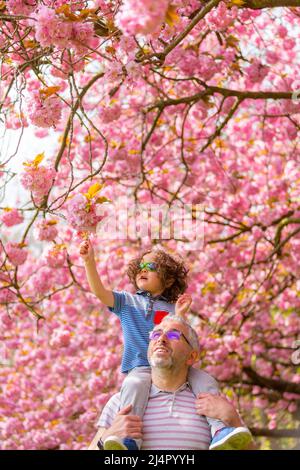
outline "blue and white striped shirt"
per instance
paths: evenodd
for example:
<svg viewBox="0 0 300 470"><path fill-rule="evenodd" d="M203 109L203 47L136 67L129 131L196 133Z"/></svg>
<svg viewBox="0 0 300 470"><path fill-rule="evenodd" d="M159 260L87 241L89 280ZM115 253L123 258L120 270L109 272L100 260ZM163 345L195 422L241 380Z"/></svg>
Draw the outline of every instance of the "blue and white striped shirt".
<svg viewBox="0 0 300 470"><path fill-rule="evenodd" d="M114 307L108 307L110 311L114 313L119 317L123 331L124 341L124 348L121 369L124 374L136 367L143 366L149 366L147 355L149 340L149 332L153 329L155 312L160 311L165 311L174 314L175 310L175 304L170 303L161 295L154 297L148 292L139 290L134 294L124 291L113 291L114 301Z"/></svg>

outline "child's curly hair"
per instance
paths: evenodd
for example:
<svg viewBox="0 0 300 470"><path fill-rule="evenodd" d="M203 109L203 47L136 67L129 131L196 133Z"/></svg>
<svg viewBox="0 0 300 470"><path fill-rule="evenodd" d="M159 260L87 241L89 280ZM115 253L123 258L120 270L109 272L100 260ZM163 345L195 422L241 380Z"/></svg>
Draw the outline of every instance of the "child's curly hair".
<svg viewBox="0 0 300 470"><path fill-rule="evenodd" d="M184 293L187 288L187 279L188 269L185 267L184 262L171 256L166 252L160 249L155 249L155 250L143 252L139 257L134 259L130 262L127 270L127 274L130 280L134 285L136 289L138 288L136 284L136 277L140 270L139 266L144 255L148 253L155 253L155 262L157 265L157 273L164 287L170 279L174 279L173 283L170 287L166 287L162 294L166 298L168 302L175 303L180 294Z"/></svg>

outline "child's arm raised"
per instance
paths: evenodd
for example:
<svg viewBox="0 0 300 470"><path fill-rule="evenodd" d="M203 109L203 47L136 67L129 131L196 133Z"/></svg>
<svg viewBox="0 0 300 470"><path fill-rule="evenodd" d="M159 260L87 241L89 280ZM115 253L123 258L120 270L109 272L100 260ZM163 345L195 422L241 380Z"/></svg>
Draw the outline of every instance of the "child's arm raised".
<svg viewBox="0 0 300 470"><path fill-rule="evenodd" d="M97 296L99 300L109 307L114 307L114 297L112 291L105 288L102 283L97 271L93 248L89 240L83 241L80 246L80 254L84 261L87 278L92 292Z"/></svg>
<svg viewBox="0 0 300 470"><path fill-rule="evenodd" d="M175 315L178 316L183 317L181 318L186 319L186 315L192 302L192 298L190 294L185 293L180 296L179 297L175 305Z"/></svg>

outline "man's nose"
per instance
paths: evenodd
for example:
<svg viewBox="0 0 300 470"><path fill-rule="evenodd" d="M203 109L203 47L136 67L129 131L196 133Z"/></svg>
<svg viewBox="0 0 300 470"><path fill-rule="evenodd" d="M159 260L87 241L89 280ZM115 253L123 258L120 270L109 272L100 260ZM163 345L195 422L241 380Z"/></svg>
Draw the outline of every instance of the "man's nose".
<svg viewBox="0 0 300 470"><path fill-rule="evenodd" d="M165 333L163 331L157 341L160 342L165 343L167 342L167 338Z"/></svg>

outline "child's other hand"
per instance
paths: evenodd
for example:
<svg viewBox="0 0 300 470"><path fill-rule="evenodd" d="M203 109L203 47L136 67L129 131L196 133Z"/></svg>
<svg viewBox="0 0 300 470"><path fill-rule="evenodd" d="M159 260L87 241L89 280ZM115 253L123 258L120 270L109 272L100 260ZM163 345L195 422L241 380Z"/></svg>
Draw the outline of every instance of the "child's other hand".
<svg viewBox="0 0 300 470"><path fill-rule="evenodd" d="M187 313L192 302L192 298L190 294L184 293L186 294L182 294L178 299L175 305L175 315L181 316L181 317L185 318L186 314Z"/></svg>
<svg viewBox="0 0 300 470"><path fill-rule="evenodd" d="M80 254L84 261L88 261L94 258L94 251L92 246L89 240L84 240L80 245Z"/></svg>
<svg viewBox="0 0 300 470"><path fill-rule="evenodd" d="M237 411L231 402L227 398L225 395L217 395L209 393L200 393L197 397L195 402L196 410L197 415L203 415L213 419L218 419L222 421L226 424L230 426L238 427L244 425Z"/></svg>

